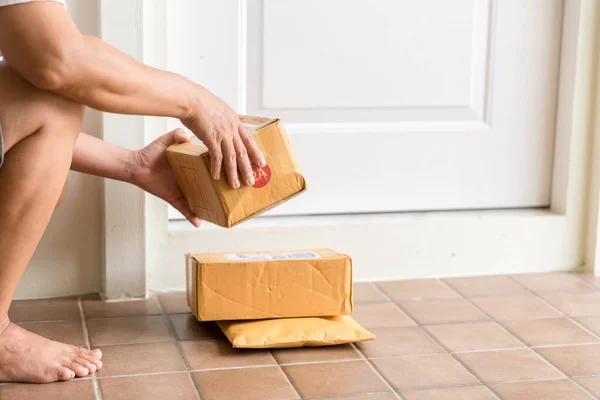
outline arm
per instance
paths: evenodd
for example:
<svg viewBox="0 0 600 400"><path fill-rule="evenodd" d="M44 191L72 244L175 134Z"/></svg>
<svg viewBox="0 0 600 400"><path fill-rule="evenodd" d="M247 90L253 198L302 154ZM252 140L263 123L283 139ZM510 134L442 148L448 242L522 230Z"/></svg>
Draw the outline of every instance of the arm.
<svg viewBox="0 0 600 400"><path fill-rule="evenodd" d="M8 64L32 84L40 88L54 92L85 105L104 111L126 114L153 115L177 118L208 146L211 156L213 178L219 179L222 164L224 164L229 182L235 187L239 186L237 168L239 168L246 183L253 184L250 161L264 166L264 157L251 135L247 134L234 111L220 99L201 86L179 75L155 69L138 62L97 38L82 35L73 23L62 5L52 2L35 2L0 8L0 46Z"/></svg>
<svg viewBox="0 0 600 400"><path fill-rule="evenodd" d="M140 151L132 151L119 147L83 133L79 135L74 150L71 169L80 172L121 181L133 184L154 195L166 201L178 210L195 226L199 227L199 221L194 215L188 204L185 200L173 172L169 166L165 150L171 144L184 142L189 140L182 130L176 130L162 136Z"/></svg>

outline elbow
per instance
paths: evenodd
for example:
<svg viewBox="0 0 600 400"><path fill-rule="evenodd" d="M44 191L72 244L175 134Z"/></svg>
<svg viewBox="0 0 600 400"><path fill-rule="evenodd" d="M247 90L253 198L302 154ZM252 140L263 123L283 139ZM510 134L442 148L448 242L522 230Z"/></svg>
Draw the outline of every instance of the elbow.
<svg viewBox="0 0 600 400"><path fill-rule="evenodd" d="M35 68L30 80L32 84L41 89L54 92L58 92L70 86L75 76L75 70L77 51L71 46L61 46L61 47L43 55L43 58Z"/></svg>
<svg viewBox="0 0 600 400"><path fill-rule="evenodd" d="M63 65L51 65L42 67L37 70L31 81L32 84L41 89L54 92L58 91L67 85L67 81L68 73L66 72L67 68Z"/></svg>

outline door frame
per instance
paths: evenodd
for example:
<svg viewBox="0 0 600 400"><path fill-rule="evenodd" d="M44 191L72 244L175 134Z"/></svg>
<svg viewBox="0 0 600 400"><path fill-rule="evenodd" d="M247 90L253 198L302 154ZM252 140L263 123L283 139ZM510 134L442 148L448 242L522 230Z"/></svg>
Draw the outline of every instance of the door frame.
<svg viewBox="0 0 600 400"><path fill-rule="evenodd" d="M183 254L188 251L203 252L245 250L279 250L285 247L307 248L328 246L350 253L355 262L355 279L365 280L535 272L583 268L598 271L600 240L598 219L600 214L600 89L597 82L599 74L600 8L594 0L564 0L559 89L551 202L549 209L532 209L307 216L258 218L230 231L206 225L197 230L190 229L184 221L169 221L167 204L137 189L117 182L105 182L105 246L104 295L108 298L142 297L152 290L183 289ZM116 0L100 0L101 35L103 39L141 61L160 68L166 68L166 0L120 2ZM104 114L104 140L129 148L139 148L167 130L167 120L153 117L128 117ZM246 13L246 0L237 0L237 8L241 26ZM235 105L243 112L245 103ZM239 73L243 75L244 66L241 62Z"/></svg>

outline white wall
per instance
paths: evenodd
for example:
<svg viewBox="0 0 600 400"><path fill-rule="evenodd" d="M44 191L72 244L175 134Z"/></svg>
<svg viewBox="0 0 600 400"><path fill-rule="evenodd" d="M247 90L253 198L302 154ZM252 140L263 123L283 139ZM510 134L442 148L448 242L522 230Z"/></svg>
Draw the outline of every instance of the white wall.
<svg viewBox="0 0 600 400"><path fill-rule="evenodd" d="M72 295L101 291L102 245L102 182L100 178L74 173L69 175L69 192L61 207L56 212L17 290L16 298L37 298ZM67 0L69 11L80 30L85 34L99 36L98 0ZM102 133L101 113L87 109L84 122L84 132L100 138Z"/></svg>

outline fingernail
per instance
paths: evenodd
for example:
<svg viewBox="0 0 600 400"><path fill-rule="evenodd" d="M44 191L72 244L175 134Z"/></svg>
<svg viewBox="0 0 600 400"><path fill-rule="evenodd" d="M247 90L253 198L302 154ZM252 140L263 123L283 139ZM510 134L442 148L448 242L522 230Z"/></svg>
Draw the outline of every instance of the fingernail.
<svg viewBox="0 0 600 400"><path fill-rule="evenodd" d="M267 162L266 164L266 161L264 157L260 159L259 162L259 166L262 167L266 166Z"/></svg>
<svg viewBox="0 0 600 400"><path fill-rule="evenodd" d="M238 180L235 180L233 183L233 187L237 189L238 187L239 189L240 184Z"/></svg>
<svg viewBox="0 0 600 400"><path fill-rule="evenodd" d="M249 177L247 180L247 184L250 186L253 186L255 182L254 178L253 177Z"/></svg>

